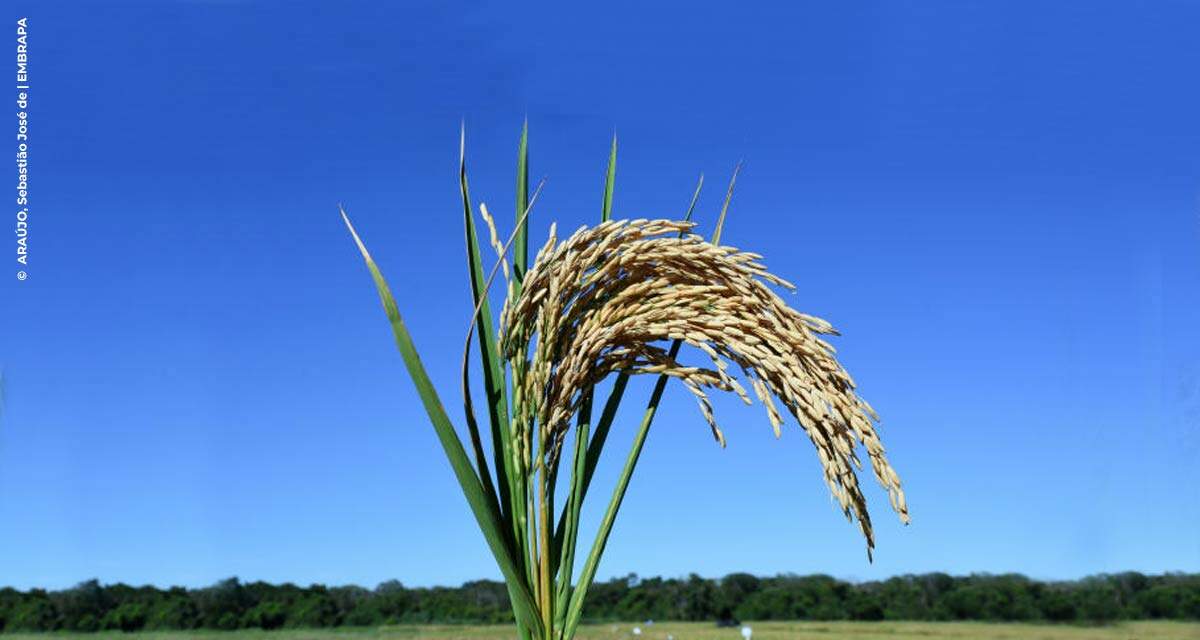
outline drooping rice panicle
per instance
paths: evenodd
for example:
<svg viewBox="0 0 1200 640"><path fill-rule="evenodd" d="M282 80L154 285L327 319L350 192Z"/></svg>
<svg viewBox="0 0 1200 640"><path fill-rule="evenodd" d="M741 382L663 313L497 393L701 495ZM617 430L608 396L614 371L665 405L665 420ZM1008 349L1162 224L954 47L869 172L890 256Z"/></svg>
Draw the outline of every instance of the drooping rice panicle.
<svg viewBox="0 0 1200 640"><path fill-rule="evenodd" d="M712 244L689 232L693 224L666 220L620 220L580 229L560 243L552 237L525 275L521 296L507 300L501 315L501 346L506 359L528 358L529 381L515 392L529 408L546 444L541 463L553 469L584 390L614 372L665 374L682 381L698 400L702 414L719 442L724 442L705 389L732 391L749 403L750 398L728 369L734 363L764 404L774 429L783 421L773 401L777 399L802 426L816 448L828 486L847 517L858 520L869 549L875 545L871 522L855 471L861 466L854 447L864 445L876 477L888 491L893 507L905 523L909 519L898 474L891 468L876 432L874 411L857 396L852 378L836 360L832 346L818 336L837 334L826 321L790 309L769 285L791 288L790 284L767 271L758 255ZM714 364L712 368L683 365L655 343L677 339L705 353Z"/></svg>

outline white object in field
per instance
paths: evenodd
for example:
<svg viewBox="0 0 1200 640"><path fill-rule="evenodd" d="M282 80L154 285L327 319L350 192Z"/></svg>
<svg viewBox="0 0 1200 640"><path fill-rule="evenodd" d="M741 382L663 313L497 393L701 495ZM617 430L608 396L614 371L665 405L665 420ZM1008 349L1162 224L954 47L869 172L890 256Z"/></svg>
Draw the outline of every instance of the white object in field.
<svg viewBox="0 0 1200 640"><path fill-rule="evenodd" d="M741 629L741 633L742 637L746 640L751 640L752 634L752 630L750 626L743 626Z"/></svg>
<svg viewBox="0 0 1200 640"><path fill-rule="evenodd" d="M641 635L641 631L640 627L634 627L632 630L632 634L635 636L639 636Z"/></svg>

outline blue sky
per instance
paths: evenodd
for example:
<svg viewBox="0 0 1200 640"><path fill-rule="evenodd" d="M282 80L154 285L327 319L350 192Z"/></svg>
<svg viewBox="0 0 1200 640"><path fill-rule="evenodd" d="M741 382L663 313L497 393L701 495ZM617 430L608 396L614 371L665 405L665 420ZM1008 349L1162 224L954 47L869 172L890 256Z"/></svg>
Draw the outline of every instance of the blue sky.
<svg viewBox="0 0 1200 640"><path fill-rule="evenodd" d="M619 217L680 216L699 172L709 178L696 217L711 226L733 164L746 159L724 240L765 255L772 270L799 285L790 303L839 326L841 357L883 419L882 436L906 485L914 524L899 526L873 480L868 490L880 542L872 565L856 532L832 507L808 442L795 424L776 442L759 408L717 403L730 446L720 451L684 390L673 387L650 437L599 576L814 572L865 580L907 572L1012 572L1053 579L1120 570L1200 572L1200 169L1199 6L1192 2L1053 4L1028 2L812 3L759 7L632 4L582 10L551 5L494 11L473 6L198 2L19 5L30 19L32 173L29 281L0 272L0 358L8 383L0 429L0 584L63 587L94 576L106 582L204 585L226 576L293 582L445 584L498 575L405 376L368 277L335 211L344 202L396 290L408 323L448 405L458 406L457 362L470 311L455 179L459 125L466 120L473 193L510 225L516 140L523 117L531 123L532 175L549 179L532 221L537 245L552 219L567 229L596 220L609 136L621 140L614 213ZM596 481L610 487L624 450L613 447ZM613 445L628 446L633 410L614 427ZM649 391L633 386L626 406L635 410Z"/></svg>

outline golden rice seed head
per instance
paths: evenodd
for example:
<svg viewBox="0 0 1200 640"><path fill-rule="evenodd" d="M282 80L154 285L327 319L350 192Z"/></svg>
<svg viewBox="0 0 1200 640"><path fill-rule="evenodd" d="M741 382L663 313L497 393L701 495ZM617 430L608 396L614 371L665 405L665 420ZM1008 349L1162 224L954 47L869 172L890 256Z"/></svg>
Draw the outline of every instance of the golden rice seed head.
<svg viewBox="0 0 1200 640"><path fill-rule="evenodd" d="M680 379L699 401L701 412L720 443L724 441L703 388L732 391L748 401L749 396L728 370L730 360L738 365L765 406L775 432L783 419L772 401L776 397L800 423L815 445L832 493L847 514L857 518L870 547L873 543L872 529L854 469L860 463L853 450L857 440L869 450L874 474L889 490L890 500L905 522L909 518L897 476L887 462L873 426L874 410L854 394L854 382L834 358L832 346L815 336L837 334L826 321L789 309L767 285L792 286L766 271L758 255L709 244L697 236L663 237L692 229L693 224L661 220L621 220L581 229L559 244L553 232L526 275L520 297L506 300L502 316L505 326L522 328L506 335L501 348L509 359L532 352L533 361L525 367L527 381L514 384L515 393L529 395L521 405L534 409L548 443L543 464L554 462L583 389L618 371L665 374ZM651 343L676 337L705 352L714 363L713 370L681 365Z"/></svg>

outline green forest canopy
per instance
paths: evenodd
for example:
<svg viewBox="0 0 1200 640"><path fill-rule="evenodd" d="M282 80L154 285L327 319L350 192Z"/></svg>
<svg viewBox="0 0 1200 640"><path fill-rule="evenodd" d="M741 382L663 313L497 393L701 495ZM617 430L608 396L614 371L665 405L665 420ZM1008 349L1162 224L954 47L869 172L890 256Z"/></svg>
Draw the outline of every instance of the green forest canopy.
<svg viewBox="0 0 1200 640"><path fill-rule="evenodd" d="M1130 572L1063 582L1041 582L1016 574L955 576L939 573L895 577L884 581L853 583L822 575L759 577L739 573L711 580L694 575L681 579L624 577L595 585L585 607L586 621L682 620L686 621L779 620L939 620L1104 622L1123 619L1200 619L1200 574L1146 575ZM397 581L384 582L372 590L356 586L329 587L243 583L234 577L205 588L102 585L94 579L62 591L0 589L0 627L5 631L188 629L213 629L358 626L404 623L497 623L512 622L506 591L502 582L473 581L459 587L407 588Z"/></svg>

